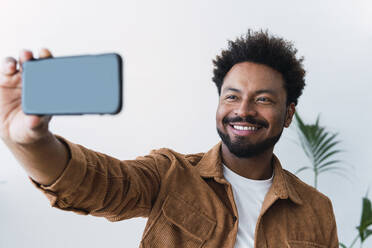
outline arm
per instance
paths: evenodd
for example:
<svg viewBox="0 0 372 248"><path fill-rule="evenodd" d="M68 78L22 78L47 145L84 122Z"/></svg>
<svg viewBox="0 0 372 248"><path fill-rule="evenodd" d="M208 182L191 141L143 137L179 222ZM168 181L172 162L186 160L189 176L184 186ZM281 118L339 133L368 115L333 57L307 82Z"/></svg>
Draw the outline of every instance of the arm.
<svg viewBox="0 0 372 248"><path fill-rule="evenodd" d="M144 157L139 157L135 160L130 160L122 161L104 154L86 148L80 145L71 142L59 136L55 136L70 149L71 158L61 176L51 185L45 186L34 182L35 185L44 192L51 202L52 206L65 210L73 211L82 214L88 214L105 217L111 221L116 221L133 217L144 216L148 216L160 188L160 176L157 168L158 164L166 165L169 160L160 154L154 153Z"/></svg>
<svg viewBox="0 0 372 248"><path fill-rule="evenodd" d="M18 144L7 140L3 140L4 142L31 178L41 184L46 185L50 185L55 181L65 168L70 157L67 147L57 139L52 133L32 144Z"/></svg>
<svg viewBox="0 0 372 248"><path fill-rule="evenodd" d="M111 220L117 220L137 216L146 216L158 192L160 181L157 170L157 156L142 157L132 161L121 161L72 143L59 136L54 135L47 129L52 116L43 116L25 115L22 110L21 101L22 81L21 74L23 62L34 58L30 51L23 51L20 56L19 62L12 58L5 58L0 74L0 137L11 151L26 171L35 185L43 191L51 201L53 206L82 213L103 216ZM51 57L50 51L43 49L40 54L40 58ZM17 71L17 62L21 67Z"/></svg>

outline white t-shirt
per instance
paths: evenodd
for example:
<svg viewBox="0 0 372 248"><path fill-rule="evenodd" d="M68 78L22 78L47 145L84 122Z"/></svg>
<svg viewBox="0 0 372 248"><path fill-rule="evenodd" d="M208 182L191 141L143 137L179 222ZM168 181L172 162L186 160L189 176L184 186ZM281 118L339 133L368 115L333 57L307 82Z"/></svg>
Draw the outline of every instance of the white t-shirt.
<svg viewBox="0 0 372 248"><path fill-rule="evenodd" d="M238 224L238 230L235 248L254 248L254 239L256 223L261 210L262 204L267 193L272 184L273 176L269 179L265 180L254 180L243 177L230 170L227 166L223 165L224 176L229 183L231 184L233 192L234 198L237 208L239 217Z"/></svg>

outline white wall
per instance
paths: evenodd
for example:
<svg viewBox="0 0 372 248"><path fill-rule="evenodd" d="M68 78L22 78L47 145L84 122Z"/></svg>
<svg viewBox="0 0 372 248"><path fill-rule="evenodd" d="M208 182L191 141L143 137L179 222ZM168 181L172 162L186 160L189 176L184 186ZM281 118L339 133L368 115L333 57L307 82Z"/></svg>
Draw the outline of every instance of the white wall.
<svg viewBox="0 0 372 248"><path fill-rule="evenodd" d="M331 174L320 175L319 189L332 199L337 219L340 240L348 245L357 233L355 228L360 220L361 199L372 184L372 166L370 158L372 134L368 127L372 121L371 75L372 57L372 4L369 0L339 1L245 1L195 0L182 1L162 0L91 1L0 0L0 56L16 56L21 48L37 50L41 47L49 47L56 56L117 51L125 56L125 102L124 111L116 116L55 117L51 124L51 130L77 143L123 159L128 159L148 153L152 148L169 147L184 153L206 151L219 140L215 127L215 114L217 103L217 92L212 82L212 59L227 45L226 41L244 33L249 28L267 28L274 33L294 41L300 55L304 55L307 72L307 86L297 108L307 121L313 121L320 112L322 123L333 130L339 132L345 152L341 157L356 168L352 170L351 182ZM98 218L81 216L51 208L45 197L28 182L25 174L1 141L0 144L0 181L7 181L0 184L0 247L138 247L146 219L136 219L114 223ZM308 163L300 148L291 141L297 139L293 128L287 130L276 148L276 152L285 167L292 171ZM301 179L312 184L312 174L303 172ZM372 245L372 239L364 247Z"/></svg>

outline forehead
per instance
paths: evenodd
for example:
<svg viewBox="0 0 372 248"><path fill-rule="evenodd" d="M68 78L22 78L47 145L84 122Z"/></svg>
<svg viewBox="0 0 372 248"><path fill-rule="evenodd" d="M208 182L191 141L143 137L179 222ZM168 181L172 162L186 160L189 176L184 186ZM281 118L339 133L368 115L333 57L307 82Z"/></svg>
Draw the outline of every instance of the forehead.
<svg viewBox="0 0 372 248"><path fill-rule="evenodd" d="M221 90L222 93L228 89L233 88L237 89L242 92L251 91L268 90L285 93L284 80L282 74L268 66L251 62L240 62L242 63L235 64L229 71L225 77L223 83Z"/></svg>

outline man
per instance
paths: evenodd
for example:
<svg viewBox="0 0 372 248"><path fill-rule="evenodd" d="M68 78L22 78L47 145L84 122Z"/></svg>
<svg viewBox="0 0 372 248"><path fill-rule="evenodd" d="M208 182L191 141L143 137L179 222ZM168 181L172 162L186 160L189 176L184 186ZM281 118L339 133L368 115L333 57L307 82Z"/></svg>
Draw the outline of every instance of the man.
<svg viewBox="0 0 372 248"><path fill-rule="evenodd" d="M281 167L279 160L273 154L274 146L279 139L284 128L289 126L295 111L295 106L304 86L304 71L301 59L296 59L296 52L291 43L262 31L258 32L249 31L247 35L229 43L229 48L214 60L215 67L213 80L218 88L219 102L216 117L217 130L222 141L206 153L183 155L169 149L155 150L150 155L131 160L121 161L101 153L90 150L49 132L48 125L51 117L25 116L21 110L21 74L16 68L16 59L7 58L0 79L0 99L1 137L28 173L34 184L45 193L54 207L79 213L105 217L112 222L139 216L149 217L140 247L215 247L230 248L255 247L338 247L336 224L330 200ZM23 51L19 63L32 59L32 52ZM40 57L50 57L49 51L42 49Z"/></svg>

